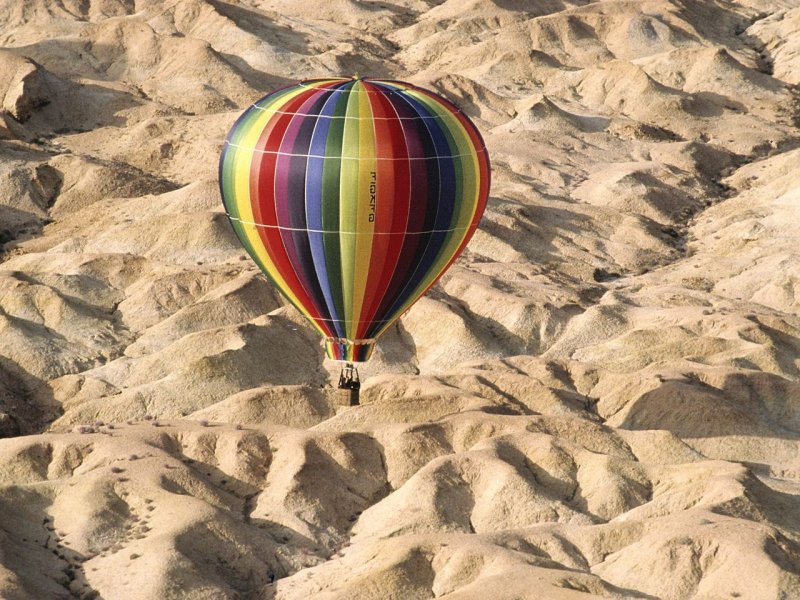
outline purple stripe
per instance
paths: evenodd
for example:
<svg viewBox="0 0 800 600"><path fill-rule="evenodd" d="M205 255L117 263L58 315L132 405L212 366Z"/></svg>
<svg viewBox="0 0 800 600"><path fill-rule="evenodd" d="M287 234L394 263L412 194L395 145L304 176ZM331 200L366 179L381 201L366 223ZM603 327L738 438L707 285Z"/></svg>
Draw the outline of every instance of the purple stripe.
<svg viewBox="0 0 800 600"><path fill-rule="evenodd" d="M275 171L275 195L277 222L279 226L297 228L305 228L305 211L297 211L294 197L290 196L290 189L295 196L299 193L304 194L304 177L298 180L297 175L301 168L304 173L306 157L287 156L294 153L302 154L298 147L298 137L302 129L313 125L314 119L302 115L292 117L290 122L286 129L278 150L281 154L277 156ZM309 114L316 103L327 94L326 90L322 90L314 92L295 112Z"/></svg>
<svg viewBox="0 0 800 600"><path fill-rule="evenodd" d="M325 158L327 141L333 118L319 118L317 122L311 138L309 152L312 156L308 158L306 175L305 206L308 228L317 232L309 232L309 242L314 268L328 311L333 319L332 326L341 338L345 335L343 319L338 315L331 288L332 282L327 271L323 234L318 232L323 231L322 212L322 202L323 170ZM349 82L345 82L337 86L327 99L319 114L324 117L332 116L340 99L347 100L347 94L343 94L340 89ZM334 280L340 281L342 277L338 276Z"/></svg>
<svg viewBox="0 0 800 600"><path fill-rule="evenodd" d="M429 231L434 228L440 193L438 160L410 160L411 174L411 198L409 220L406 232ZM397 296L408 287L409 280L414 274L417 265L428 245L431 234L406 235L396 268L380 306L375 313L374 319L378 321L392 317L391 312L396 304ZM395 92L386 94L400 117L410 119L402 122L410 157L419 157L428 158L437 156L435 143L425 124L426 119L412 118L421 116L414 107L401 97L403 94ZM366 335L371 335L383 326L383 323L374 323Z"/></svg>
<svg viewBox="0 0 800 600"><path fill-rule="evenodd" d="M441 156L446 157L423 162L436 164L437 174L436 186L428 186L428 204L429 212L426 216L426 225L431 222L430 228L438 231L425 236L416 237L426 237L424 247L421 243L412 261L414 268L408 276L402 288L396 294L395 300L382 319L388 319L401 308L429 272L448 238L448 234L444 230L450 228L456 201L456 186L454 160L460 160L448 157L458 152L457 147L451 147L443 128L444 124L441 119L422 119L418 121L425 126L435 147L429 157ZM412 96L402 93L402 98L410 105L419 116L432 116L433 114L427 107Z"/></svg>
<svg viewBox="0 0 800 600"><path fill-rule="evenodd" d="M328 320L332 318L316 275L312 253L306 228L305 193L306 166L313 130L317 119L314 115L318 114L330 93L326 88L312 94L297 110L302 116L293 116L286 130L278 152L287 153L278 155L275 168L275 198L277 221L279 226L292 228L294 230L281 230L280 235L288 257L303 285L319 309L320 316ZM294 153L298 156L287 156Z"/></svg>

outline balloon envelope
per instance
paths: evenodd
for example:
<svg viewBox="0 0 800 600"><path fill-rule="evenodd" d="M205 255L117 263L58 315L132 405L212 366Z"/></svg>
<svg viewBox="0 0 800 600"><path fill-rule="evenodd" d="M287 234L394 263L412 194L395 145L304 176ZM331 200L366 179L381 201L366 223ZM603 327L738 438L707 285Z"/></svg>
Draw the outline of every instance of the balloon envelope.
<svg viewBox="0 0 800 600"><path fill-rule="evenodd" d="M399 81L349 78L310 80L277 91L256 102L241 115L229 133L221 155L219 179L224 204L234 230L252 258L277 287L325 338L328 357L338 360L365 361L370 357L375 340L434 284L467 245L484 211L490 183L489 159L477 127L454 105L433 92Z"/></svg>

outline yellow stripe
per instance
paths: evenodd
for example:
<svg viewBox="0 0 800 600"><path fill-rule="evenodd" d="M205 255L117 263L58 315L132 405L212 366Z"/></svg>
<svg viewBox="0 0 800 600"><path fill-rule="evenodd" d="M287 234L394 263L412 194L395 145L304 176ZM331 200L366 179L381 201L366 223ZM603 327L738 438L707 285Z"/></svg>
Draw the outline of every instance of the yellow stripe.
<svg viewBox="0 0 800 600"><path fill-rule="evenodd" d="M260 237L256 226L244 224L255 222L251 203L250 174L255 147L261 134L269 121L275 115L268 109L284 104L293 98L308 91L308 87L301 87L265 105L262 113L248 129L240 141L234 158L235 190L234 196L236 200L239 217L243 222L243 227L249 243L266 272L280 289L314 326L321 334L326 335L289 287L269 255Z"/></svg>
<svg viewBox="0 0 800 600"><path fill-rule="evenodd" d="M458 148L457 154L464 155L462 190L461 199L456 198L456 209L459 213L457 222L453 227L460 231L460 236L454 231L444 250L451 250L440 256L407 300L395 314L400 317L419 299L419 295L435 280L443 273L444 267L449 261L468 233L468 227L474 218L478 205L480 190L480 168L476 151L480 149L474 146L467 130L452 112L431 98L412 89L406 89L405 93L415 98L446 121L445 125L451 133ZM374 337L380 337L394 323L395 319L384 324Z"/></svg>
<svg viewBox="0 0 800 600"><path fill-rule="evenodd" d="M377 153L373 115L367 90L360 80L353 89L358 89L359 103L359 141L358 154L359 158L357 223L355 228L359 235L354 236L356 240L355 257L355 276L353 284L353 306L351 315L354 322L352 328L354 337L360 320L370 267L375 216L375 208L373 200L377 192Z"/></svg>
<svg viewBox="0 0 800 600"><path fill-rule="evenodd" d="M359 172L360 160L349 160L345 159L341 161L339 219L339 231L356 231L358 220L359 190ZM357 235L340 235L341 276L344 314L340 316L345 320L345 337L354 338L356 325L353 309L354 299L354 287L356 275L356 241ZM356 118L347 118L344 125L342 143L342 156L359 157L360 123ZM362 84L357 81L348 95L345 117L358 117L361 94L352 93L355 87Z"/></svg>
<svg viewBox="0 0 800 600"><path fill-rule="evenodd" d="M466 204L472 209L468 211L459 210L459 216L453 228L467 228L474 218L478 205L480 186L479 178L480 174L480 167L476 151L481 149L474 146L469 134L465 127L451 111L426 95L412 89L405 92L415 98L440 117L456 142L458 151L454 153L460 155L463 165L462 197L464 201L457 207L461 209ZM468 194L471 186L473 193ZM463 229L465 234L467 229Z"/></svg>

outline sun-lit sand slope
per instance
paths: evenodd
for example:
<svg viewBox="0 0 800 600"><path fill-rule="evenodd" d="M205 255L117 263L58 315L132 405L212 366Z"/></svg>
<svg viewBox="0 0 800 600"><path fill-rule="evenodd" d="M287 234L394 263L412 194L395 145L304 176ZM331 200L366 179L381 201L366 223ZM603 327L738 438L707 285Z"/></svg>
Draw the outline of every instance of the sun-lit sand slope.
<svg viewBox="0 0 800 600"><path fill-rule="evenodd" d="M388 599L799 598L800 582L800 0L474 0L357 2L308 0L2 0L0 12L0 438L0 543L0 596L12 599ZM408 80L434 89L458 103L483 130L493 161L493 188L485 219L461 261L384 337L363 375L362 407L338 408L330 387L338 366L324 360L320 340L246 259L221 209L215 166L224 135L240 111L275 87L303 78L354 73Z"/></svg>

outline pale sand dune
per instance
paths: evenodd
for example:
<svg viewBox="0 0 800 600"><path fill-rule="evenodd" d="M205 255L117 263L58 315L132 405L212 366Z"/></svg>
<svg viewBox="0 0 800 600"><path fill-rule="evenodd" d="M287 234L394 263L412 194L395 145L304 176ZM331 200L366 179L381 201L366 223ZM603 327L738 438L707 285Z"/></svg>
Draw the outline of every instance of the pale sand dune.
<svg viewBox="0 0 800 600"><path fill-rule="evenodd" d="M0 547L0 596L11 598L200 599L366 599L800 598L800 130L800 4L796 1L464 1L112 0L7 2L0 4L0 433ZM225 219L215 181L220 144L239 112L274 88L304 78L345 74L399 78L435 89L457 103L481 128L492 157L493 187L485 218L466 252L441 282L386 334L362 373L362 407L339 408L332 389L339 366L323 358L320 340L248 260Z"/></svg>

